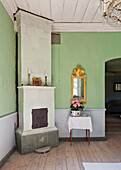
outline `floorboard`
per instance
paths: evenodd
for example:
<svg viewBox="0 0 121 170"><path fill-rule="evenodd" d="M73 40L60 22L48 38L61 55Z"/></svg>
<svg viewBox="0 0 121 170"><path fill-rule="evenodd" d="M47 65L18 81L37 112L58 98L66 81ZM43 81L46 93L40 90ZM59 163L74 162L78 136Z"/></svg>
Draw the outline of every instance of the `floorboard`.
<svg viewBox="0 0 121 170"><path fill-rule="evenodd" d="M121 162L121 134L108 134L107 136L107 140L105 141L92 141L90 145L87 144L89 143L85 141L79 142L72 142L72 146L70 146L70 142L60 142L59 147L51 149L51 151L45 154L29 153L31 154L20 155L16 150L13 154L9 159L3 166L0 170L84 170L83 164L81 163L86 162L94 162L111 163L109 162L116 163Z"/></svg>

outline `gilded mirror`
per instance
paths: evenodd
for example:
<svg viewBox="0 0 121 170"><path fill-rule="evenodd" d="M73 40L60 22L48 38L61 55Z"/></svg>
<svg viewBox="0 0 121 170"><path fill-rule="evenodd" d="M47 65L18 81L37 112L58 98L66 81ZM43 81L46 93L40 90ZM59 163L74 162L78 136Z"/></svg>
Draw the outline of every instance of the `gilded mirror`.
<svg viewBox="0 0 121 170"><path fill-rule="evenodd" d="M84 74L84 70L79 66L77 66L75 70L74 70L72 75L71 78L71 89L72 87L71 94L71 99L74 100L72 99L77 99L81 102L84 103L86 103L86 75Z"/></svg>

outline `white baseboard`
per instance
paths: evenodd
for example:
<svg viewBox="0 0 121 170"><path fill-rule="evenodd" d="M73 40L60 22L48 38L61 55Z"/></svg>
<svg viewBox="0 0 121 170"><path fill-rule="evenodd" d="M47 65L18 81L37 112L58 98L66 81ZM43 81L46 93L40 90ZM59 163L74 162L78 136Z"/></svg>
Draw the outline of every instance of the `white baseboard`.
<svg viewBox="0 0 121 170"><path fill-rule="evenodd" d="M11 114L0 118L0 161L4 158L13 147L15 144L15 138L14 127L14 123L18 124L17 123L17 114L16 112Z"/></svg>

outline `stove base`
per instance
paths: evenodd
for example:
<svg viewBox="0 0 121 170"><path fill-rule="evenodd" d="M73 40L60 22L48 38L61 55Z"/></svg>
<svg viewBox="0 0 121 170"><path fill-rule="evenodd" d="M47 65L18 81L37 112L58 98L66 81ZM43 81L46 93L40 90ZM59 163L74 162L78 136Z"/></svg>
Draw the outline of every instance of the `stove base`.
<svg viewBox="0 0 121 170"><path fill-rule="evenodd" d="M32 131L27 132L29 133L25 132L27 133L22 132L20 129L17 129L16 133L16 137L17 149L21 154L25 154L28 153L36 151L34 150L42 147L50 146L50 148L57 147L59 144L59 139L58 130L55 126L54 128L48 128L48 132L47 130L45 131L38 130L38 131L36 130L37 133L36 133Z"/></svg>

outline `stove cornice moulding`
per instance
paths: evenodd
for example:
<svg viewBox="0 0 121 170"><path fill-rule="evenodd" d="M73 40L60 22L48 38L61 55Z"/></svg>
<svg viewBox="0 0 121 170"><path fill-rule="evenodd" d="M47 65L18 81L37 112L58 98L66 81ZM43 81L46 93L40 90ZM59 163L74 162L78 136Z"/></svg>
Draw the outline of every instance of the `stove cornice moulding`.
<svg viewBox="0 0 121 170"><path fill-rule="evenodd" d="M15 15L17 22L17 26L22 25L20 24L32 25L30 26L35 26L42 29L42 23L48 23L49 25L47 29L46 30L47 32L51 32L51 29L50 29L53 23L53 21L47 19L40 16L40 17L27 12L23 11L20 9ZM45 28L44 24L43 27Z"/></svg>
<svg viewBox="0 0 121 170"><path fill-rule="evenodd" d="M40 90L44 89L45 91L45 89L49 90L50 89L55 89L57 87L49 86L18 86L18 89L42 89Z"/></svg>

